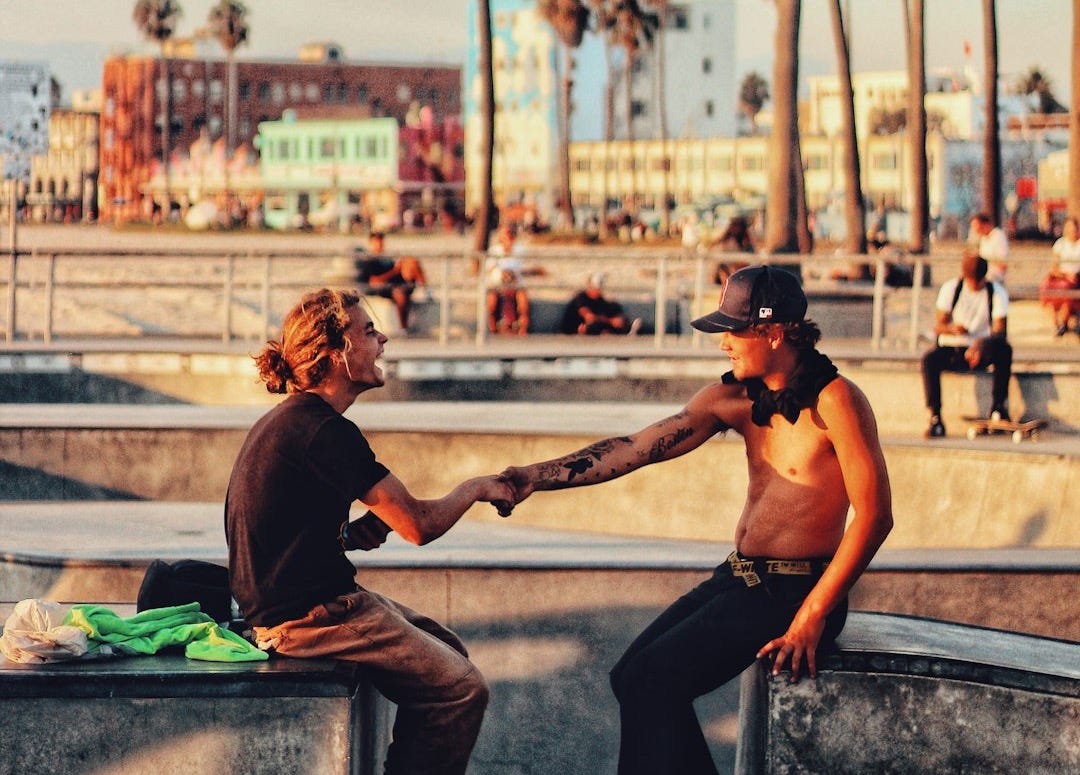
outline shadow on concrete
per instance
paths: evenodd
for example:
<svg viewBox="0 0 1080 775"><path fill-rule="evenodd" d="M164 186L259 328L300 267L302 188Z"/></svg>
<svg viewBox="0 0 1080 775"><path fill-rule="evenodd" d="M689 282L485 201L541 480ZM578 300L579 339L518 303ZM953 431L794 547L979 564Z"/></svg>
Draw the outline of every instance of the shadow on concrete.
<svg viewBox="0 0 1080 775"><path fill-rule="evenodd" d="M557 616L510 620L456 627L492 688L490 703L469 771L470 775L550 775L601 775L615 772L619 745L619 708L609 686L608 672L634 638L659 613L655 609L613 608ZM739 685L736 680L698 700L695 706L720 773L734 771Z"/></svg>
<svg viewBox="0 0 1080 775"><path fill-rule="evenodd" d="M129 491L96 485L62 476L47 473L36 468L18 465L0 460L0 490L5 501L41 501L43 493L48 493L50 500L102 501L117 500L144 500Z"/></svg>
<svg viewBox="0 0 1080 775"><path fill-rule="evenodd" d="M24 373L20 372L0 373L0 403L66 403L163 404L183 404L187 402L170 395L120 379L78 370L64 373Z"/></svg>

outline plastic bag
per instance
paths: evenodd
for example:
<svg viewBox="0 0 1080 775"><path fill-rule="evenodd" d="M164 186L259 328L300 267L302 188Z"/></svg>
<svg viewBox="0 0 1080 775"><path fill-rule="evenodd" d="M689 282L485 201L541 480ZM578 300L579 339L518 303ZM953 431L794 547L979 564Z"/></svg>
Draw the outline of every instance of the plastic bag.
<svg viewBox="0 0 1080 775"><path fill-rule="evenodd" d="M69 608L58 603L36 599L27 599L17 603L12 613L5 623L3 633L0 637L0 653L10 661L20 663L38 663L78 658L88 652L88 639L86 633L77 627L62 624Z"/></svg>

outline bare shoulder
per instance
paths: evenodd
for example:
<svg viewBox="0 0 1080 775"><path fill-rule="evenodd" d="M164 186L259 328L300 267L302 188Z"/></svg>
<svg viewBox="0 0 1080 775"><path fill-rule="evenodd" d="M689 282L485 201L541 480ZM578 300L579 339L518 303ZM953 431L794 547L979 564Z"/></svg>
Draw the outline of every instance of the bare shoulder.
<svg viewBox="0 0 1080 775"><path fill-rule="evenodd" d="M727 427L737 427L743 418L749 416L750 403L747 397L745 386L737 382L729 384L717 381L703 387L690 399L683 411L688 415L709 416L718 424Z"/></svg>
<svg viewBox="0 0 1080 775"><path fill-rule="evenodd" d="M843 376L839 376L822 389L818 399L817 409L827 428L849 432L856 432L860 435L876 435L876 420L871 406L865 394L855 383Z"/></svg>

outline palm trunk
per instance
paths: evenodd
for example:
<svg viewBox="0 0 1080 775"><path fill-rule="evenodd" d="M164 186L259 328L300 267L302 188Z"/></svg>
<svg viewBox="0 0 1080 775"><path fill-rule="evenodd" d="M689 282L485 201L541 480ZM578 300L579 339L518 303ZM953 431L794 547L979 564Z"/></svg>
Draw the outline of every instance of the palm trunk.
<svg viewBox="0 0 1080 775"><path fill-rule="evenodd" d="M171 126L171 72L168 58L166 58L163 51L160 63L161 79L163 86L163 93L161 97L161 104L163 116L161 137L162 141L162 165L165 200L163 211L163 219L167 222L171 214L171 177L170 166L171 144L170 132Z"/></svg>
<svg viewBox="0 0 1080 775"><path fill-rule="evenodd" d="M908 49L908 129L910 145L912 193L911 197L910 252L916 254L928 253L929 218L928 165L926 149L927 125L925 105L925 36L924 25L925 17L924 0L911 0L911 6L904 0Z"/></svg>
<svg viewBox="0 0 1080 775"><path fill-rule="evenodd" d="M997 34L995 0L983 0L984 18L984 48L985 114L983 192L983 211L988 214L995 225L1000 224L1001 203L1001 166L1000 137L998 125L998 67Z"/></svg>
<svg viewBox="0 0 1080 775"><path fill-rule="evenodd" d="M797 51L799 34L800 0L776 0L778 16L775 38L774 86L774 123L769 142L768 179L765 250L775 253L793 253L799 250L797 223L799 206L797 193L795 164L799 162L796 95L798 75Z"/></svg>
<svg viewBox="0 0 1080 775"><path fill-rule="evenodd" d="M865 206L861 186L861 166L858 148L857 128L855 123L854 102L850 64L849 44L840 0L835 0L830 7L840 83L844 153L846 239L845 248L848 253L867 254L867 245L865 219Z"/></svg>
<svg viewBox="0 0 1080 775"><path fill-rule="evenodd" d="M561 82L561 96L560 103L561 111L558 170L559 188L559 199L558 208L562 214L566 228L572 229L574 225L570 186L570 168L569 151L572 104L571 103L573 78L573 56L571 48L564 44L564 64Z"/></svg>
<svg viewBox="0 0 1080 775"><path fill-rule="evenodd" d="M660 206L660 231L662 236L670 236L670 214L669 210L671 165L668 149L668 133L666 103L664 89L665 77L664 14L661 9L656 35L654 49L656 59L654 85L655 93L654 98L658 116L659 138L663 157L662 178L662 194Z"/></svg>
<svg viewBox="0 0 1080 775"><path fill-rule="evenodd" d="M478 66L483 92L481 103L481 187L480 207L474 230L474 249L478 252L486 252L489 245L491 226L491 216L494 209L493 182L494 125L495 119L494 79L492 64L492 34L490 8L490 0L478 0L478 29L479 52Z"/></svg>
<svg viewBox="0 0 1080 775"><path fill-rule="evenodd" d="M1073 0L1072 5L1071 98L1069 128L1069 177L1067 203L1069 214L1080 215L1080 0Z"/></svg>

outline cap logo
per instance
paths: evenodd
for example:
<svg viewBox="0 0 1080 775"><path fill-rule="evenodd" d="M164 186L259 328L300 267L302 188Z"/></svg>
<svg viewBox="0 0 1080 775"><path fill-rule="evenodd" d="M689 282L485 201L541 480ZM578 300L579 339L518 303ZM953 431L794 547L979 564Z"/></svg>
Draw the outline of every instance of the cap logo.
<svg viewBox="0 0 1080 775"><path fill-rule="evenodd" d="M771 318L773 315L773 308L769 307L760 307L758 311L758 318L760 319Z"/></svg>

